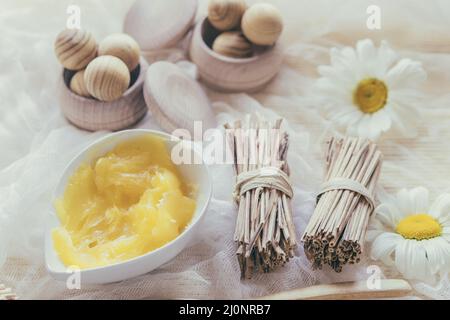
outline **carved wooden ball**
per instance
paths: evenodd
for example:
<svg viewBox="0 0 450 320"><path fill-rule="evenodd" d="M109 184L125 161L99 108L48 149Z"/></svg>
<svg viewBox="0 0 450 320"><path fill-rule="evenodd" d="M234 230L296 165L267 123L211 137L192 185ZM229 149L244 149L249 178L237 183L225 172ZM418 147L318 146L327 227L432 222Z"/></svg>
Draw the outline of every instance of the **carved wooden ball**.
<svg viewBox="0 0 450 320"><path fill-rule="evenodd" d="M74 74L70 81L70 89L75 93L80 96L88 98L92 96L91 95L87 89L84 79L85 70L80 70Z"/></svg>
<svg viewBox="0 0 450 320"><path fill-rule="evenodd" d="M132 71L138 66L140 57L140 48L137 42L130 36L126 34L120 33L110 35L100 42L99 46L98 51L99 56L108 55L114 56L121 59L127 66L130 72Z"/></svg>
<svg viewBox="0 0 450 320"><path fill-rule="evenodd" d="M238 58L246 58L252 56L252 45L245 37L240 31L234 31L230 32L225 32L219 35L215 40L213 44L213 50L218 53L229 57Z"/></svg>
<svg viewBox="0 0 450 320"><path fill-rule="evenodd" d="M243 17L241 26L244 34L252 43L259 45L272 45L277 41L283 30L283 20L280 11L272 5L264 3L256 4L247 9Z"/></svg>
<svg viewBox="0 0 450 320"><path fill-rule="evenodd" d="M85 68L97 55L97 44L92 34L86 31L78 29L66 29L57 36L54 46L56 55L61 64L67 69L77 71Z"/></svg>
<svg viewBox="0 0 450 320"><path fill-rule="evenodd" d="M126 64L119 58L107 55L95 58L87 67L85 73L84 78L88 92L94 97L102 101L113 101L121 97L129 87L130 81L130 73Z"/></svg>
<svg viewBox="0 0 450 320"><path fill-rule="evenodd" d="M208 18L211 24L217 29L221 31L227 31L239 27L242 17L244 13L247 8L246 4L244 0L210 0L208 8Z"/></svg>

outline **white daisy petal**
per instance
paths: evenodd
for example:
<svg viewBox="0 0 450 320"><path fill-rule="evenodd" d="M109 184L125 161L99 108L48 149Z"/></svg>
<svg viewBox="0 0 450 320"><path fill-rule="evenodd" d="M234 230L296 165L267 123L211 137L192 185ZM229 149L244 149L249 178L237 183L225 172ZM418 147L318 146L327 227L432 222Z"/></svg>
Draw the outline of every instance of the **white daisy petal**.
<svg viewBox="0 0 450 320"><path fill-rule="evenodd" d="M356 45L356 53L357 51L359 61L365 63L369 60L372 60L376 58L377 54L377 50L376 50L372 40L370 39L366 39L359 41Z"/></svg>
<svg viewBox="0 0 450 320"><path fill-rule="evenodd" d="M394 229L397 225L400 220L401 220L402 216L398 207L393 203L381 203L376 209L376 217L385 225Z"/></svg>
<svg viewBox="0 0 450 320"><path fill-rule="evenodd" d="M342 87L347 91L352 91L354 86L354 79L349 72L343 72L342 69L338 68L334 68L330 66L319 66L318 71L321 76L325 78L328 78L335 83Z"/></svg>
<svg viewBox="0 0 450 320"><path fill-rule="evenodd" d="M375 134L379 136L382 132L386 132L387 131L391 128L392 122L392 121L388 114L386 110L382 109L377 112L371 115L372 119L371 120L370 126L371 126L370 130L377 133Z"/></svg>
<svg viewBox="0 0 450 320"><path fill-rule="evenodd" d="M402 127L406 131L404 135L408 135L408 130L417 130L417 120L420 119L420 112L416 106L411 104L406 104L402 103L395 99L391 99L388 103L384 109L389 114L392 119L394 119L394 113L400 123Z"/></svg>
<svg viewBox="0 0 450 320"><path fill-rule="evenodd" d="M408 253L409 248L408 243L407 241L402 241L396 246L395 251L395 264L397 268L397 270L405 276L407 272L408 268L408 260L410 256L409 251Z"/></svg>
<svg viewBox="0 0 450 320"><path fill-rule="evenodd" d="M429 206L429 192L426 188L422 187L418 187L409 191L409 194L411 206L410 208L411 212L408 214L420 214L427 213Z"/></svg>
<svg viewBox="0 0 450 320"><path fill-rule="evenodd" d="M380 260L387 265L393 265L393 261L391 255L394 251L399 242L403 239L400 235L393 233L383 233L376 238L373 243L371 251L371 258L374 260Z"/></svg>
<svg viewBox="0 0 450 320"><path fill-rule="evenodd" d="M378 50L377 61L378 59L378 65L377 76L381 78L381 76L382 78L387 71L387 70L393 66L394 62L398 59L398 55L395 51L391 49L386 41L382 41Z"/></svg>
<svg viewBox="0 0 450 320"><path fill-rule="evenodd" d="M335 121L338 126L343 127L351 127L355 126L356 123L359 122L363 115L360 112L353 108L350 108L337 113L336 113L330 117L333 121Z"/></svg>
<svg viewBox="0 0 450 320"><path fill-rule="evenodd" d="M441 224L442 225L446 227L450 227L450 212L449 212L447 207L442 209L440 217L437 218Z"/></svg>
<svg viewBox="0 0 450 320"><path fill-rule="evenodd" d="M439 219L441 217L445 218L450 216L450 194L442 194L436 199L430 207L429 211L428 213L434 217Z"/></svg>
<svg viewBox="0 0 450 320"><path fill-rule="evenodd" d="M402 107L401 105L393 101L389 101L389 106L386 106L385 108L389 114L392 120L393 127L394 127L405 137L409 137L411 138L417 136L418 131L417 126L417 117L413 116L416 114L414 108L407 109Z"/></svg>
<svg viewBox="0 0 450 320"><path fill-rule="evenodd" d="M358 119L354 124L347 126L346 134L350 136L359 136L359 124L361 120L362 119Z"/></svg>
<svg viewBox="0 0 450 320"><path fill-rule="evenodd" d="M411 240L406 240L399 242L399 243L395 250L395 264L400 273L406 278L409 279L428 281L430 280L430 274L428 271L428 261L427 261L425 249L421 246L419 241Z"/></svg>
<svg viewBox="0 0 450 320"><path fill-rule="evenodd" d="M367 230L365 239L369 242L373 242L380 234L383 234L383 231L379 229L374 229L372 230ZM372 223L372 227L374 225L375 223Z"/></svg>
<svg viewBox="0 0 450 320"><path fill-rule="evenodd" d="M352 134L360 137L367 138L371 140L376 141L379 137L383 130L381 129L389 123L377 123L373 120L373 116L368 114L360 113L361 115L359 121L356 123L354 125L348 133L353 132Z"/></svg>
<svg viewBox="0 0 450 320"><path fill-rule="evenodd" d="M450 227L446 226L445 225L442 229L442 237L446 239L449 243L450 241ZM442 223L441 224L442 226Z"/></svg>
<svg viewBox="0 0 450 320"><path fill-rule="evenodd" d="M330 56L331 62L332 67L344 68L352 69L358 66L358 61L356 53L354 49L350 47L346 47L341 50L339 50L336 48L331 49Z"/></svg>
<svg viewBox="0 0 450 320"><path fill-rule="evenodd" d="M410 108L414 109L417 104L417 102L423 99L423 93L411 88L401 88L393 89L395 88L390 88L389 93L388 102L392 101L396 104L400 105L409 110ZM415 107L410 107L413 106Z"/></svg>
<svg viewBox="0 0 450 320"><path fill-rule="evenodd" d="M441 238L434 238L422 242L423 247L425 248L427 259L429 263L430 272L433 274L438 274L439 270L448 268L450 264L450 252L449 250L450 246L447 241Z"/></svg>
<svg viewBox="0 0 450 320"><path fill-rule="evenodd" d="M363 73L363 77L375 76L376 71L378 66L377 63L377 51L372 40L368 39L364 39L366 40L358 41L356 49L358 56L359 62Z"/></svg>
<svg viewBox="0 0 450 320"><path fill-rule="evenodd" d="M371 117L366 114L362 114L362 115L358 122L355 123L352 127L348 127L348 131L347 131L349 135L355 135L356 131L356 135L360 137L372 139L378 137L372 137L368 129L370 124L370 118Z"/></svg>
<svg viewBox="0 0 450 320"><path fill-rule="evenodd" d="M427 79L427 75L423 68L421 62L413 61L409 59L402 59L391 69L388 72L385 79L389 87L395 88L404 87L415 87L419 85Z"/></svg>
<svg viewBox="0 0 450 320"><path fill-rule="evenodd" d="M317 88L322 94L329 95L333 96L339 99L345 100L345 99L348 95L348 91L343 88L343 87L336 84L336 82L324 77L317 80L316 85Z"/></svg>
<svg viewBox="0 0 450 320"><path fill-rule="evenodd" d="M441 275L443 273L450 273L450 244L449 240L442 238L441 245L439 246L439 250L442 252L440 253L443 257L443 264L440 271ZM444 242L445 240L445 244Z"/></svg>
<svg viewBox="0 0 450 320"><path fill-rule="evenodd" d="M433 273L431 271L429 261L427 257L426 251L423 245L423 241L408 240L410 247L411 263L409 267L408 274L409 279L416 279L421 280L425 282L432 282L434 279Z"/></svg>
<svg viewBox="0 0 450 320"><path fill-rule="evenodd" d="M402 218L412 214L427 213L429 205L429 192L426 188L418 187L410 190L404 189L400 190L397 194L397 204Z"/></svg>
<svg viewBox="0 0 450 320"><path fill-rule="evenodd" d="M358 42L356 46L356 50L358 57L360 61L365 63L367 59L371 59L375 57L377 52L374 45L373 41L370 39L365 39Z"/></svg>
<svg viewBox="0 0 450 320"><path fill-rule="evenodd" d="M409 190L405 189L402 189L397 193L396 197L397 207L398 205L400 215L398 219L401 219L412 213L411 208L412 207L410 201Z"/></svg>

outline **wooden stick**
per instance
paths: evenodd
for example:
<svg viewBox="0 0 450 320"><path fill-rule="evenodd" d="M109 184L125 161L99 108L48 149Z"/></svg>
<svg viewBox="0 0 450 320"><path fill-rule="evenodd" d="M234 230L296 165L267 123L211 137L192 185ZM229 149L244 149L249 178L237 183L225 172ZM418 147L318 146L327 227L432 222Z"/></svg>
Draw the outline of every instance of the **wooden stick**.
<svg viewBox="0 0 450 320"><path fill-rule="evenodd" d="M366 281L352 282L333 284L321 285L287 291L259 298L259 300L342 300L367 299L402 297L408 295L412 290L411 286L405 280L397 279L382 279L379 288L369 289Z"/></svg>

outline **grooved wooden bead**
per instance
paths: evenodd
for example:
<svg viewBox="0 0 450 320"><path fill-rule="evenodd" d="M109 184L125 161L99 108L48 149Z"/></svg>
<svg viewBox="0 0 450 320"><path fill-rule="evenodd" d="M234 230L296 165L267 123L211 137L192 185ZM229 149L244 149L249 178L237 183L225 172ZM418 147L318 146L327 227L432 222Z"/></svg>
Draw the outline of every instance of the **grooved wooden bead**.
<svg viewBox="0 0 450 320"><path fill-rule="evenodd" d="M97 44L91 33L78 29L66 29L58 35L54 45L56 55L61 64L67 69L72 70L80 70L85 68L97 55Z"/></svg>
<svg viewBox="0 0 450 320"><path fill-rule="evenodd" d="M211 0L208 7L208 18L211 24L217 29L221 31L227 31L239 27L243 15L247 7L244 0Z"/></svg>
<svg viewBox="0 0 450 320"><path fill-rule="evenodd" d="M259 45L272 45L277 41L283 30L283 23L281 14L277 8L272 5L264 3L256 4L247 9L243 17L241 26L244 34L252 43Z"/></svg>
<svg viewBox="0 0 450 320"><path fill-rule="evenodd" d="M252 45L244 36L241 31L234 31L232 32L225 32L219 35L215 40L213 44L213 50L218 53L229 57L238 58L244 58L252 56Z"/></svg>
<svg viewBox="0 0 450 320"><path fill-rule="evenodd" d="M113 34L107 37L102 41L100 42L98 52L99 56L108 55L114 56L121 59L127 66L130 72L132 71L138 66L140 57L140 49L138 44L133 38L126 34L119 33L117 34Z"/></svg>
<svg viewBox="0 0 450 320"><path fill-rule="evenodd" d="M84 78L88 92L94 97L102 101L112 101L120 98L130 85L130 73L125 63L117 57L111 56L100 56L93 60L87 67L85 73Z"/></svg>
<svg viewBox="0 0 450 320"><path fill-rule="evenodd" d="M70 82L70 89L75 93L80 96L89 98L91 96L86 87L84 79L85 70L81 70L74 74Z"/></svg>

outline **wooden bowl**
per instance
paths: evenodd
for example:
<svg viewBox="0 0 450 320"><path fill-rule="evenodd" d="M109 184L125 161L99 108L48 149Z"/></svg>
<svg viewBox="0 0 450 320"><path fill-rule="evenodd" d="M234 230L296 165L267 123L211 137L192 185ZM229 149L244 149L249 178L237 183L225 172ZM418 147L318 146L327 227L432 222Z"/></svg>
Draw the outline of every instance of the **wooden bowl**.
<svg viewBox="0 0 450 320"><path fill-rule="evenodd" d="M175 165L185 181L196 186L196 207L193 217L181 234L161 247L135 258L110 265L94 268L82 269L79 274L81 285L113 283L148 273L174 258L187 247L201 230L201 222L204 218L212 195L212 179L208 166L202 161L197 164L180 163ZM181 141L178 137L169 135L162 132L142 129L133 129L109 134L89 145L68 164L55 190L54 199L61 198L72 175L83 164L90 164L100 156L105 154L121 143L137 137L148 135L156 136L164 140L169 153L176 152L181 152L196 159L202 159L201 152L192 144L187 141ZM61 261L55 250L51 231L62 224L54 211L47 216L45 235L45 259L47 269L51 276L58 280L66 282L73 274Z"/></svg>
<svg viewBox="0 0 450 320"><path fill-rule="evenodd" d="M211 25L207 17L197 24L194 30L190 50L190 58L197 66L201 80L208 86L213 89L224 92L254 92L259 90L266 86L276 75L280 69L283 58L282 50L278 44L270 47L261 47L255 46L255 51L253 56L249 58L231 58L214 52L211 48L214 41L220 32Z"/></svg>
<svg viewBox="0 0 450 320"><path fill-rule="evenodd" d="M131 84L128 90L117 100L110 102L104 102L91 98L87 98L77 95L69 89L69 84L74 72L65 69L62 74L61 81L59 98L62 111L66 118L77 127L90 131L98 131L103 130L112 131L116 131L131 127L145 116L148 109L145 102L142 91L146 72L148 65L146 61L141 57L139 66L131 73Z"/></svg>

